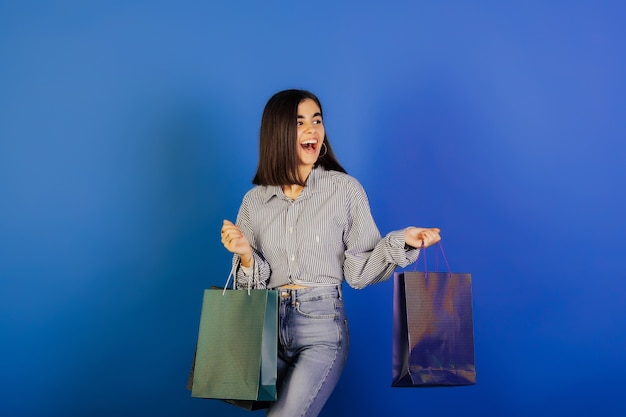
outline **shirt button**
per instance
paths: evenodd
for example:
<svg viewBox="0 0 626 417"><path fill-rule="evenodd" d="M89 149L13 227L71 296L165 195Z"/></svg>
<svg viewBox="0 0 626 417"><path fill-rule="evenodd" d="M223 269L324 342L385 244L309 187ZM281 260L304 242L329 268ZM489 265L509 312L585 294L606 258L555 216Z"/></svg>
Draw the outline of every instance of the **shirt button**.
<svg viewBox="0 0 626 417"><path fill-rule="evenodd" d="M295 260L295 256L293 254L291 257L291 261L294 261Z"/></svg>
<svg viewBox="0 0 626 417"><path fill-rule="evenodd" d="M293 227L290 227L289 230L290 233L294 232L293 231Z"/></svg>

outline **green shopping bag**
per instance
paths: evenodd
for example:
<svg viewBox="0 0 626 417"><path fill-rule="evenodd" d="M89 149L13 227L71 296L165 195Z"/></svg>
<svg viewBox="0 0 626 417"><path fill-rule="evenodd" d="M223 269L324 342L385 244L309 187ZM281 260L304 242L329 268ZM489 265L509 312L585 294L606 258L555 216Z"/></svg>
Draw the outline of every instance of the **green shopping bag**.
<svg viewBox="0 0 626 417"><path fill-rule="evenodd" d="M277 357L277 312L278 295L276 290L236 290L206 289L204 293L196 353L191 378L192 397L220 399L245 408L253 407L257 401L276 401Z"/></svg>

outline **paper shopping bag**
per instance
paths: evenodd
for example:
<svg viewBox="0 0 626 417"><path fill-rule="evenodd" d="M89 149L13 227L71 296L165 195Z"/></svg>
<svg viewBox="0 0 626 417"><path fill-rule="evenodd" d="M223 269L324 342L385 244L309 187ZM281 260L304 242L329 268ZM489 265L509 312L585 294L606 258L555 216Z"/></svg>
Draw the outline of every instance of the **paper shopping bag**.
<svg viewBox="0 0 626 417"><path fill-rule="evenodd" d="M471 280L471 274L467 273L406 271L394 273L393 336L393 387L447 386L475 384L476 380L473 327Z"/></svg>
<svg viewBox="0 0 626 417"><path fill-rule="evenodd" d="M276 401L277 360L277 290L235 290L207 289L204 293L196 353L191 380L192 397L222 399L244 408L255 409L255 401Z"/></svg>

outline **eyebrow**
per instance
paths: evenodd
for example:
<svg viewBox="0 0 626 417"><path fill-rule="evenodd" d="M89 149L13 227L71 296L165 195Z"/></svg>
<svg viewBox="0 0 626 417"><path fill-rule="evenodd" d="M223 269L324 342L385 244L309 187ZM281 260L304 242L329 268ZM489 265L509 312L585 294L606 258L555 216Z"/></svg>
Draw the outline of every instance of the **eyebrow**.
<svg viewBox="0 0 626 417"><path fill-rule="evenodd" d="M313 114L312 118L318 117L322 117L322 116L320 112L315 112L317 113ZM301 115L297 115L297 118L300 119L304 119L305 117Z"/></svg>

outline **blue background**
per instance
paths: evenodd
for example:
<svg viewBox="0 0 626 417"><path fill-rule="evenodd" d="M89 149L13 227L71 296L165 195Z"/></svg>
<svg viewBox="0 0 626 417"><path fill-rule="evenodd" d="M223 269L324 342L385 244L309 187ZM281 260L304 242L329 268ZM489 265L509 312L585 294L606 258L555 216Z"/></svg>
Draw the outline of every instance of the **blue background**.
<svg viewBox="0 0 626 417"><path fill-rule="evenodd" d="M625 199L626 79L626 7L621 1L264 1L0 1L0 414L4 416L245 416L246 412L216 401L192 399L185 385L195 345L203 288L225 282L231 258L218 239L222 218L233 219L256 167L258 129L263 105L275 91L303 87L317 93L325 107L327 131L341 162L366 188L381 233L412 224L442 227L444 247L453 270L473 274L477 386L438 389L390 389L392 280L360 291L345 290L352 330L352 348L346 371L322 415L547 416L577 414L626 416L623 392L626 369Z"/></svg>

